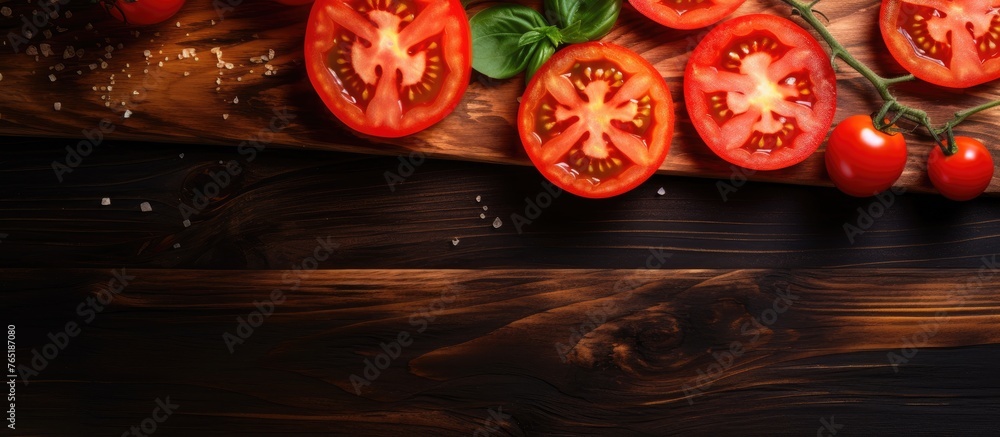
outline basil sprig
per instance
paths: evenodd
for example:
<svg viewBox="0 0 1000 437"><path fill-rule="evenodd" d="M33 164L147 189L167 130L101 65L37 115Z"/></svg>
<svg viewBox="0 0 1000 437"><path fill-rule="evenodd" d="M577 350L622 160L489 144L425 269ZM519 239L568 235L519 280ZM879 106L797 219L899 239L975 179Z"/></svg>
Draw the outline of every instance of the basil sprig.
<svg viewBox="0 0 1000 437"><path fill-rule="evenodd" d="M599 39L609 32L617 20L621 7L622 0L545 0L546 18L532 8L515 4L502 4L485 9L470 19L473 49L472 67L486 76L496 79L508 79L526 70L529 79L555 52L561 43L577 43Z"/></svg>

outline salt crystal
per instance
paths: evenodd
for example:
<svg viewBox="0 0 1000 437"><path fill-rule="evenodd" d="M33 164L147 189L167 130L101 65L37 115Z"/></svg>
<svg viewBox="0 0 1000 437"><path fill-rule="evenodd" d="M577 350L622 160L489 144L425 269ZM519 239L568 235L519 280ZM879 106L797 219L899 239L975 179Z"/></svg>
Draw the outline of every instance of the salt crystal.
<svg viewBox="0 0 1000 437"><path fill-rule="evenodd" d="M2 73L0 73L0 81L2 81L3 77Z"/></svg>
<svg viewBox="0 0 1000 437"><path fill-rule="evenodd" d="M223 114L224 121L225 119L226 121L229 117L229 114Z"/></svg>
<svg viewBox="0 0 1000 437"><path fill-rule="evenodd" d="M498 230L501 226L502 228L503 223L499 217L496 217L493 223L493 227Z"/></svg>
<svg viewBox="0 0 1000 437"><path fill-rule="evenodd" d="M5 6L1 8L0 9L0 14L1 14L5 17L11 17L12 15L12 11L10 7Z"/></svg>
<svg viewBox="0 0 1000 437"><path fill-rule="evenodd" d="M486 217L487 216L483 213L481 213L480 216L481 219L485 219Z"/></svg>
<svg viewBox="0 0 1000 437"><path fill-rule="evenodd" d="M261 57L252 57L251 59L250 57L250 62L257 64L263 63L263 61Z"/></svg>
<svg viewBox="0 0 1000 437"><path fill-rule="evenodd" d="M66 11L64 15L66 19L72 18L73 15L71 11Z"/></svg>
<svg viewBox="0 0 1000 437"><path fill-rule="evenodd" d="M662 196L666 194L666 192L664 188L662 186L657 192L658 195Z"/></svg>
<svg viewBox="0 0 1000 437"><path fill-rule="evenodd" d="M239 102L239 98L237 97L235 97L233 101L233 104L238 104Z"/></svg>
<svg viewBox="0 0 1000 437"><path fill-rule="evenodd" d="M184 153L180 153L179 156L179 158L183 159L185 155Z"/></svg>
<svg viewBox="0 0 1000 437"><path fill-rule="evenodd" d="M483 208L484 211L488 211L489 207L488 209L488 206L484 205Z"/></svg>
<svg viewBox="0 0 1000 437"><path fill-rule="evenodd" d="M217 85L221 85L221 78L216 78L215 82Z"/></svg>
<svg viewBox="0 0 1000 437"><path fill-rule="evenodd" d="M226 63L224 64L225 68L230 70L234 68L234 64L232 63Z"/></svg>
<svg viewBox="0 0 1000 437"><path fill-rule="evenodd" d="M132 113L132 111L130 110L126 110L123 115L123 117L127 119L131 117Z"/></svg>
<svg viewBox="0 0 1000 437"><path fill-rule="evenodd" d="M55 82L56 80L56 76L54 74L50 74L48 77L51 82Z"/></svg>
<svg viewBox="0 0 1000 437"><path fill-rule="evenodd" d="M145 50L143 53L143 55L147 58L151 57L151 51L149 50Z"/></svg>
<svg viewBox="0 0 1000 437"><path fill-rule="evenodd" d="M237 77L237 82L241 82L242 81L242 77Z"/></svg>
<svg viewBox="0 0 1000 437"><path fill-rule="evenodd" d="M482 199L481 195L477 195L476 198L476 202L479 203L480 203Z"/></svg>
<svg viewBox="0 0 1000 437"><path fill-rule="evenodd" d="M268 51L268 55L269 59L273 60L275 57L275 52L273 49L269 49Z"/></svg>
<svg viewBox="0 0 1000 437"><path fill-rule="evenodd" d="M90 70L94 70L98 67L97 64L89 64L89 66L88 66Z"/></svg>
<svg viewBox="0 0 1000 437"><path fill-rule="evenodd" d="M186 228L191 226L191 224L190 220L184 220L182 224Z"/></svg>
<svg viewBox="0 0 1000 437"><path fill-rule="evenodd" d="M109 206L111 203L111 199L106 197L104 198L102 198L101 203L102 206Z"/></svg>
<svg viewBox="0 0 1000 437"><path fill-rule="evenodd" d="M163 61L160 61L158 64L159 67L163 67L164 64Z"/></svg>
<svg viewBox="0 0 1000 437"><path fill-rule="evenodd" d="M455 237L457 238L453 238L451 242L454 245L452 246L457 246L459 243L460 242L459 238Z"/></svg>
<svg viewBox="0 0 1000 437"><path fill-rule="evenodd" d="M51 48L51 45L46 43L42 43L39 47L41 52L43 56L47 57L51 55L55 55Z"/></svg>
<svg viewBox="0 0 1000 437"><path fill-rule="evenodd" d="M108 66L108 65L105 61L101 61L101 67L102 69L106 69Z"/></svg>
<svg viewBox="0 0 1000 437"><path fill-rule="evenodd" d="M38 49L33 45L32 45L27 48L25 53L30 56L34 56L39 54Z"/></svg>
<svg viewBox="0 0 1000 437"><path fill-rule="evenodd" d="M60 111L62 106L61 107L61 102L55 102L53 106L56 111Z"/></svg>
<svg viewBox="0 0 1000 437"><path fill-rule="evenodd" d="M185 72L184 71L183 76L187 77L191 74L189 72Z"/></svg>
<svg viewBox="0 0 1000 437"><path fill-rule="evenodd" d="M179 28L181 27L181 23L179 22L180 21L176 22L176 27Z"/></svg>
<svg viewBox="0 0 1000 437"><path fill-rule="evenodd" d="M57 64L53 67L55 71L63 71L65 68L64 64L60 63L58 64Z"/></svg>
<svg viewBox="0 0 1000 437"><path fill-rule="evenodd" d="M173 246L173 248L177 249L181 247L181 244L179 243L175 243Z"/></svg>
<svg viewBox="0 0 1000 437"><path fill-rule="evenodd" d="M85 29L89 31L89 30L93 30L93 25L91 23L87 23L85 26Z"/></svg>
<svg viewBox="0 0 1000 437"><path fill-rule="evenodd" d="M140 204L140 208L142 212L148 212L152 211L152 208L149 202L144 202Z"/></svg>

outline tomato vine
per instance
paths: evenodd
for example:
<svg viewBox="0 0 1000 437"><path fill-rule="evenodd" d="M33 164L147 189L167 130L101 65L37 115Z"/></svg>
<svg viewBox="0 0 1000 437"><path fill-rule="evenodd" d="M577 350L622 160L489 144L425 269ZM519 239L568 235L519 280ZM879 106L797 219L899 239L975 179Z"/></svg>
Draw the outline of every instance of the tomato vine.
<svg viewBox="0 0 1000 437"><path fill-rule="evenodd" d="M958 112L945 124L935 127L927 111L901 103L889 89L892 85L915 80L915 76L911 74L888 78L880 75L852 55L847 50L830 32L817 15L823 16L821 12L815 10L814 6L822 0L804 2L797 0L781 0L793 8L792 15L798 15L818 33L831 49L831 61L837 69L836 60L840 59L868 80L876 89L884 103L873 119L876 128L885 132L892 130L895 122L902 118L913 122L927 130L946 156L954 154L957 150L953 129L969 117L983 111L1000 106L1000 100L993 101ZM886 118L889 113L894 114L893 119L886 123ZM941 135L946 136L946 141L942 141Z"/></svg>

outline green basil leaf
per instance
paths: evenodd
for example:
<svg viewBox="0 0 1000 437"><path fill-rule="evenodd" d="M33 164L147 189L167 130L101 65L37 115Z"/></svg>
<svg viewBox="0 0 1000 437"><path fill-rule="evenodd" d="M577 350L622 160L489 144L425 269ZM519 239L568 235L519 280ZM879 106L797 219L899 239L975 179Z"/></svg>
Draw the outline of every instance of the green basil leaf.
<svg viewBox="0 0 1000 437"><path fill-rule="evenodd" d="M528 63L526 69L526 80L530 81L539 68L556 52L556 46L552 44L547 40L540 40L534 47L528 58Z"/></svg>
<svg viewBox="0 0 1000 437"><path fill-rule="evenodd" d="M518 44L519 47L527 46L532 45L536 43L541 40L546 38L546 35L536 30L531 30L522 35L519 39Z"/></svg>
<svg viewBox="0 0 1000 437"><path fill-rule="evenodd" d="M512 4L503 4L488 8L474 15L470 20L473 50L472 65L474 69L491 78L504 79L515 76L527 67L533 45L519 45L526 33L534 31L540 35L536 42L547 36L543 31L548 25L538 12L528 7Z"/></svg>
<svg viewBox="0 0 1000 437"><path fill-rule="evenodd" d="M545 0L545 10L550 22L559 26L562 31L562 41L572 43L579 43L599 39L609 33L617 20L621 9L622 0Z"/></svg>

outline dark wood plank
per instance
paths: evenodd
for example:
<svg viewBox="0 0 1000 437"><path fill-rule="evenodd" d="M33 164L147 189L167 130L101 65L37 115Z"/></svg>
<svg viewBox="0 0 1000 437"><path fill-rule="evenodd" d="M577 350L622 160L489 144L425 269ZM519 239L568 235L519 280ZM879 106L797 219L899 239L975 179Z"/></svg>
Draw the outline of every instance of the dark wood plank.
<svg viewBox="0 0 1000 437"><path fill-rule="evenodd" d="M517 99L523 89L522 79L500 82L475 79L455 113L430 130L399 140L359 138L342 128L314 94L302 67L302 40L308 8L286 8L267 1L245 2L220 17L212 2L190 2L174 20L143 30L137 39L129 29L108 22L96 8L78 10L72 19L57 19L56 24L70 30L45 41L60 55L68 44L86 50L82 58L43 57L37 62L24 54L16 55L8 48L0 52L5 98L0 104L0 134L75 138L84 129L95 129L103 118L114 124L115 130L107 135L116 139L235 145L269 128L276 109L286 109L295 117L290 124L268 135L277 146L393 155L410 149L440 158L528 165L514 127ZM660 173L671 175L729 177L732 172L730 165L715 157L699 139L684 110L681 79L687 55L704 33L671 31L625 7L618 26L606 39L637 51L655 65L667 79L677 103L678 122L672 150ZM899 73L899 67L888 57L877 29L878 1L824 2L820 8L830 20L830 29L860 58L887 73ZM902 95L928 109L940 122L957 110L1000 97L996 85L986 85L959 92L916 83L899 86ZM855 113L870 113L879 106L870 95L870 85L845 66L841 74L837 121ZM752 180L828 186L822 151L794 168L749 175ZM932 191L922 167L929 148L928 141L913 137L910 162L899 184L913 191ZM1000 143L995 117L979 116L961 128L963 133L981 138L991 149ZM789 9L777 0L746 3L736 14L762 12L786 15ZM0 30L5 34L19 24L18 15L31 13L32 3L16 3L13 18L0 18ZM265 68L248 60L265 53L274 48L276 75L264 76ZM89 70L89 64L101 62L106 40L124 47L115 52L106 69ZM210 49L221 46L224 60L235 63L233 70L218 69ZM175 59L185 48L197 48L201 61ZM112 92L99 90L110 83L110 74L116 74ZM988 191L1000 193L1000 180L995 179ZM146 66L143 50L152 50L150 66ZM107 109L101 95L109 95L114 104ZM83 30L87 22L97 23L94 31ZM473 12L490 2L477 1L472 8ZM48 70L62 63L66 68L58 73ZM125 108L135 112L129 119L122 118ZM53 111L53 102L62 102L62 111ZM522 4L539 5L538 1L523 0ZM43 40L39 35L31 43L37 46ZM48 74L55 74L58 80L50 83Z"/></svg>
<svg viewBox="0 0 1000 437"><path fill-rule="evenodd" d="M633 268L649 247L672 251L671 266L678 268L789 268L863 266L926 267L978 267L981 257L1000 252L1000 204L991 198L958 205L935 196L905 194L892 199L893 205L862 234L849 239L843 225L864 222L857 208L879 213L882 207L875 201L849 198L834 190L749 182L723 199L717 181L658 176L629 195L607 201L589 201L562 195L536 217L525 198L545 200L543 179L535 169L427 160L393 188L386 183L386 172L401 174L399 159L331 153L264 149L252 162L232 149L205 147L105 142L59 183L50 163L65 159L67 142L6 139L0 169L0 235L0 265L23 267L139 267L284 269L313 250L315 239L329 236L342 245L337 257L323 265L327 268L421 268L548 267ZM242 171L185 225L181 203L194 208L196 192L212 191L211 175L225 170L219 162L235 161ZM517 227L515 214L533 220ZM497 230L490 225L497 216L505 223ZM153 208L148 214L139 209L144 201ZM111 206L100 205L105 196L111 199Z"/></svg>
<svg viewBox="0 0 1000 437"><path fill-rule="evenodd" d="M494 435L814 435L824 418L845 426L837 435L992 435L996 430L1000 385L993 363L1000 358L1000 297L994 292L1000 284L994 266L981 270L605 270L479 271L363 270L313 271L296 287L279 272L126 270L130 283L89 321L76 307L99 294L113 274L107 270L2 270L3 324L16 324L18 363L25 363L70 321L81 324L81 331L25 385L18 383L18 432L27 435L118 435L149 416L157 398L179 404L179 410L158 427L157 435L284 434L390 435L411 434L468 435L486 427L490 409L507 416ZM222 338L277 288L285 299L231 354ZM357 394L350 375L363 375L367 360L379 360L380 344L391 342L404 332L411 341ZM893 367L887 355L907 347L906 338L917 345L906 362ZM743 349L732 361L723 354L735 344Z"/></svg>

